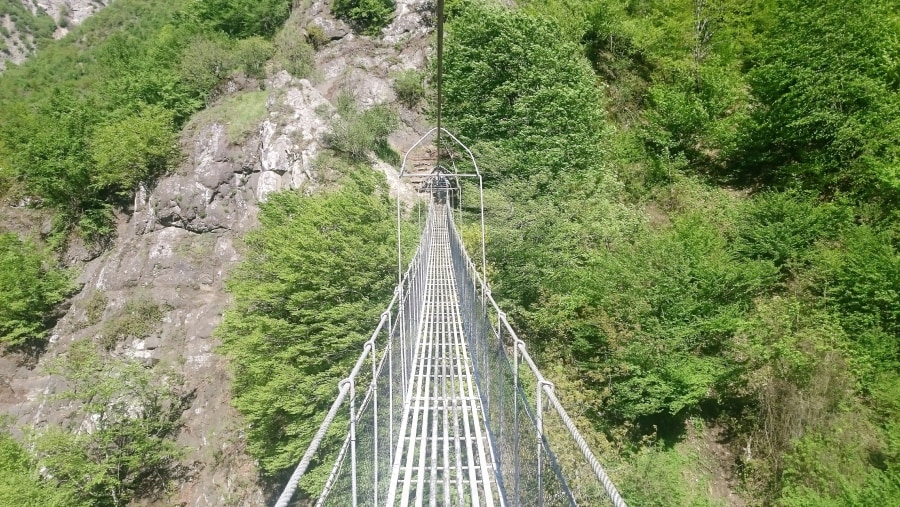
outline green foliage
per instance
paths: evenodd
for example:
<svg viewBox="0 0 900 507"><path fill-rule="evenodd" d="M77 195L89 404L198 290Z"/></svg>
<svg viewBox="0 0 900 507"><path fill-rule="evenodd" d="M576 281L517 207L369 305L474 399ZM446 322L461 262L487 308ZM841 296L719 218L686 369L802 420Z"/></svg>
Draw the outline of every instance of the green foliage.
<svg viewBox="0 0 900 507"><path fill-rule="evenodd" d="M0 236L0 345L19 345L31 340L44 338L51 314L57 304L70 294L74 288L69 273L56 267L52 258L44 253L33 242L21 240L13 234L3 232Z"/></svg>
<svg viewBox="0 0 900 507"><path fill-rule="evenodd" d="M97 127L93 134L90 148L96 173L93 178L93 185L100 189L116 191L130 197L140 184L149 182L162 175L173 165L180 153L176 134L174 130L172 114L160 106L144 106L139 112Z"/></svg>
<svg viewBox="0 0 900 507"><path fill-rule="evenodd" d="M27 42L27 36L33 37L38 47L42 46L47 43L53 40L53 36L57 26L56 22L40 7L36 7L36 13L33 13L20 2L13 0L0 0L0 12L9 17L19 34L21 40ZM8 32L3 35L9 37Z"/></svg>
<svg viewBox="0 0 900 507"><path fill-rule="evenodd" d="M735 245L737 252L746 258L769 260L784 271L809 261L810 251L815 242L835 238L841 229L851 221L845 209L829 204L818 205L807 197L793 192L780 193L770 192L758 196L746 202L738 212Z"/></svg>
<svg viewBox="0 0 900 507"><path fill-rule="evenodd" d="M306 38L310 45L317 50L321 48L330 41L329 40L323 28L317 24L312 23L306 26Z"/></svg>
<svg viewBox="0 0 900 507"><path fill-rule="evenodd" d="M776 21L765 34L766 41L756 57L758 64L748 75L758 107L754 115L755 127L748 136L745 170L755 176L769 179L783 185L798 183L818 191L850 190L895 206L900 192L900 174L897 170L898 151L895 140L900 136L900 105L898 64L892 56L900 53L900 41L895 36L900 26L894 3L880 0L861 3L838 0L819 2L793 0L780 3L775 13Z"/></svg>
<svg viewBox="0 0 900 507"><path fill-rule="evenodd" d="M211 107L199 113L195 116L194 122L201 124L220 123L226 125L229 143L238 144L242 142L259 127L260 123L266 116L268 112L267 106L268 92L264 91L250 91L227 97L219 101Z"/></svg>
<svg viewBox="0 0 900 507"><path fill-rule="evenodd" d="M618 484L624 497L630 505L636 505L644 507L664 507L676 505L695 507L716 507L724 505L709 498L709 489L710 478L702 475L710 465L703 462L686 449L684 444L672 449L666 449L659 446L651 448L631 457L627 472ZM691 481L686 481L684 475L690 475Z"/></svg>
<svg viewBox="0 0 900 507"><path fill-rule="evenodd" d="M85 312L86 325L91 326L99 323L108 305L108 299L102 291L96 290L87 301Z"/></svg>
<svg viewBox="0 0 900 507"><path fill-rule="evenodd" d="M386 137L397 127L398 119L395 112L386 106L377 105L365 110L359 110L355 104L353 97L347 93L337 99L337 109L331 120L331 130L325 139L329 147L348 156L351 160L361 162L366 161L371 152L390 152Z"/></svg>
<svg viewBox="0 0 900 507"><path fill-rule="evenodd" d="M182 380L173 374L157 377L137 362L103 358L88 341L73 344L66 357L55 364L54 372L64 376L72 389L60 396L76 404L80 422L90 414L91 428L90 432L73 432L58 428L51 428L35 438L35 449L39 462L53 482L71 486L78 500L93 506L126 506L134 499L158 497L166 491L170 481L179 473L178 462L183 452L174 440L181 425L180 416L187 407L188 396L181 389Z"/></svg>
<svg viewBox="0 0 900 507"><path fill-rule="evenodd" d="M495 167L490 170L521 177L541 173L548 176L565 172L578 173L598 168L601 158L601 140L605 129L602 112L597 106L601 101L590 66L581 56L580 47L557 36L559 27L551 21L519 11L509 11L498 7L467 3L462 5L448 29L444 67L444 113L449 123L466 142L491 143L491 148L516 155L503 160L513 163L511 167Z"/></svg>
<svg viewBox="0 0 900 507"><path fill-rule="evenodd" d="M180 78L189 88L198 93L207 93L212 90L229 75L237 63L235 56L230 49L228 40L218 37L199 36L188 45L184 52L180 67Z"/></svg>
<svg viewBox="0 0 900 507"><path fill-rule="evenodd" d="M345 376L393 292L395 282L396 232L392 204L386 199L387 189L373 174L357 169L343 183L343 188L308 197L296 192L274 193L262 207L260 215L261 228L247 236L248 258L235 270L226 287L235 297L235 307L227 312L218 332L235 377L232 386L234 404L247 420L248 447L267 474L276 474L295 464L307 446L337 391L337 382Z"/></svg>
<svg viewBox="0 0 900 507"><path fill-rule="evenodd" d="M243 38L256 35L263 36L272 36L290 15L291 0L199 0L194 7L200 19L211 24L214 29L219 30L238 38Z"/></svg>
<svg viewBox="0 0 900 507"><path fill-rule="evenodd" d="M236 52L236 60L241 63L244 72L248 77L265 78L265 64L274 54L275 50L273 44L263 38L258 36L248 38L238 41Z"/></svg>
<svg viewBox="0 0 900 507"><path fill-rule="evenodd" d="M178 132L191 115L217 96L216 89L240 67L250 77L263 78L267 62L275 50L261 35L272 35L289 12L291 2L188 2L184 0L162 0L150 3L134 0L120 0L73 29L69 37L48 44L24 64L7 70L0 79L0 155L3 180L14 179L22 188L15 193L58 212L61 233L75 227L90 240L105 241L114 233L112 219L115 206L127 203L138 185L160 176L176 161ZM242 38L238 41L227 37L227 32Z"/></svg>
<svg viewBox="0 0 900 507"><path fill-rule="evenodd" d="M420 72L413 70L407 70L398 74L395 78L393 87L399 101L410 108L415 107L424 96L425 92L423 82L424 76Z"/></svg>
<svg viewBox="0 0 900 507"><path fill-rule="evenodd" d="M118 311L105 322L100 335L100 342L108 349L114 348L119 341L128 338L145 338L153 333L165 313L169 308L148 297L139 297L129 301Z"/></svg>
<svg viewBox="0 0 900 507"><path fill-rule="evenodd" d="M365 34L374 36L379 34L381 30L389 24L394 12L396 5L394 0L333 0L332 9L335 16L345 19L358 31Z"/></svg>
<svg viewBox="0 0 900 507"><path fill-rule="evenodd" d="M32 457L4 430L0 434L0 505L31 507L47 506L52 507L73 507L85 505L75 499L72 490L67 486L55 487L40 477Z"/></svg>
<svg viewBox="0 0 900 507"><path fill-rule="evenodd" d="M294 77L301 78L309 77L314 67L314 49L304 39L298 26L289 22L279 31L274 40L276 65L285 70Z"/></svg>

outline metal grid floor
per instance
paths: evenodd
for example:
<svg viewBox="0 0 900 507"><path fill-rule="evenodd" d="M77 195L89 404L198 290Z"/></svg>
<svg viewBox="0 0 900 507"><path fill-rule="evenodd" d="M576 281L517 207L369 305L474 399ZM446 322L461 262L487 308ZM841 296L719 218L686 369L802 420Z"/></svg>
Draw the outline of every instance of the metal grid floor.
<svg viewBox="0 0 900 507"><path fill-rule="evenodd" d="M498 490L488 434L483 417L483 411L462 326L456 283L451 266L449 238L446 221L438 221L434 226L423 319L416 343L414 366L401 422L386 505L476 506L504 505Z"/></svg>

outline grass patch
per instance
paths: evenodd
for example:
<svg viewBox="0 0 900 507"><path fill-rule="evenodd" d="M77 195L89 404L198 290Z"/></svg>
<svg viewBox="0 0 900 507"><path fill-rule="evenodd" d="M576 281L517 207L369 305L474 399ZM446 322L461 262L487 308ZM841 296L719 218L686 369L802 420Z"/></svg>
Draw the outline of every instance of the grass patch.
<svg viewBox="0 0 900 507"><path fill-rule="evenodd" d="M108 299L104 293L100 291L95 291L87 302L85 311L85 315L87 326L91 326L100 322L108 304Z"/></svg>
<svg viewBox="0 0 900 507"><path fill-rule="evenodd" d="M267 115L267 105L268 91L252 91L239 94L232 97L227 97L209 109L198 113L193 121L195 125L206 125L214 123L219 123L225 125L229 143L238 144L245 140L258 129L259 125Z"/></svg>
<svg viewBox="0 0 900 507"><path fill-rule="evenodd" d="M130 337L137 338L144 338L153 333L165 313L172 308L167 305L162 305L146 295L131 300L105 324L99 338L100 344L108 350L113 349L120 340Z"/></svg>

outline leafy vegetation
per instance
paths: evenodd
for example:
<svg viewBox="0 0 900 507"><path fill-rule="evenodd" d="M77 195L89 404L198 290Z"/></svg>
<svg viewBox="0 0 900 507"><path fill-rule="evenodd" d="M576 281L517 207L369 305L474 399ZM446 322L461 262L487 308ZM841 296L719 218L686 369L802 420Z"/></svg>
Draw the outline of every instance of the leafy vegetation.
<svg viewBox="0 0 900 507"><path fill-rule="evenodd" d="M0 80L0 105L5 113L0 121L0 139L3 178L21 182L17 190L40 205L57 210L61 233L74 227L91 240L111 234L112 209L128 202L139 185L151 182L178 164L177 133L194 112L218 97L220 84L238 71L252 78L264 78L267 60L274 55L289 62L304 61L303 40L287 49L285 42L268 42L290 13L290 1L244 2L165 0L151 5L133 0L124 0L107 7L78 27L65 40L54 42L21 66L6 71Z"/></svg>
<svg viewBox="0 0 900 507"><path fill-rule="evenodd" d="M189 396L181 388L182 380L172 373L161 375L152 373L138 362L103 358L89 341L74 343L66 358L57 363L55 372L64 376L72 389L60 396L75 404L79 421L89 417L91 431L73 432L54 426L35 438L35 450L39 464L53 483L72 490L74 498L85 505L123 507L138 498L158 498L166 492L170 481L180 474L179 460L184 452L174 441L181 424L181 415L188 405Z"/></svg>
<svg viewBox="0 0 900 507"><path fill-rule="evenodd" d="M0 233L0 345L20 345L31 340L41 339L46 336L47 325L55 306L72 292L73 286L70 273L55 266L51 256L47 255L32 242L19 239L16 235L8 233Z"/></svg>
<svg viewBox="0 0 900 507"><path fill-rule="evenodd" d="M382 179L367 169L354 168L341 182L341 187L307 197L299 192L274 193L260 211L260 229L247 236L248 256L232 275L227 287L236 300L218 331L235 375L232 386L234 403L249 422L248 447L267 474L275 475L296 464L330 406L338 381L345 376L391 295L395 284L396 230L392 206Z"/></svg>
<svg viewBox="0 0 900 507"><path fill-rule="evenodd" d="M754 505L889 505L899 481L895 396L900 348L897 325L899 281L894 179L898 174L893 147L897 82L896 61L876 55L895 54L897 12L885 3L730 1L533 1L513 11L465 0L451 3L445 69L445 117L449 126L475 147L486 174L489 271L497 294L542 360L571 375L563 384L576 385L597 431L613 443L604 459L616 463L625 495L641 505L715 504L726 499L693 496L691 427L699 421L704 432L727 436L721 444L736 458L718 464L740 479L730 486Z"/></svg>
<svg viewBox="0 0 900 507"><path fill-rule="evenodd" d="M30 454L4 430L0 435L0 482L0 504L28 507L48 506L53 507L61 507L86 505L76 500L72 490L64 486L58 488L41 478Z"/></svg>
<svg viewBox="0 0 900 507"><path fill-rule="evenodd" d="M370 153L374 152L379 155L387 153L389 159L391 150L387 142L387 136L397 127L397 120L396 113L390 110L387 106L377 105L361 111L356 104L353 96L348 93L341 93L336 100L336 108L331 118L331 130L325 140L331 149L346 155L351 160L357 162L363 162L367 160Z"/></svg>
<svg viewBox="0 0 900 507"><path fill-rule="evenodd" d="M395 78L393 87L399 101L407 106L411 108L415 107L424 96L425 92L423 81L424 77L421 73L415 70L407 70L398 74Z"/></svg>
<svg viewBox="0 0 900 507"><path fill-rule="evenodd" d="M394 0L333 0L332 10L335 15L348 21L356 30L368 35L377 35L382 29L388 25L393 15L396 5Z"/></svg>

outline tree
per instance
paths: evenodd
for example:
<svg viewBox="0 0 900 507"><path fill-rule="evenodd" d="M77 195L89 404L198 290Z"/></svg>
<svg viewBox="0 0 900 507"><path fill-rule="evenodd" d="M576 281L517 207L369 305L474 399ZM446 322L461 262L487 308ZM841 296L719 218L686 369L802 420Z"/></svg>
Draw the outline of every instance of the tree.
<svg viewBox="0 0 900 507"><path fill-rule="evenodd" d="M779 6L775 23L767 32L756 59L758 63L748 77L758 104L754 130L750 132L745 149L746 164L741 166L748 175L785 185L800 184L812 189L830 193L843 190L896 204L900 191L900 153L896 141L900 134L900 76L895 55L900 54L900 40L896 37L900 24L893 2L882 0L859 2L844 0L813 1L809 0L787 0Z"/></svg>
<svg viewBox="0 0 900 507"><path fill-rule="evenodd" d="M145 183L164 174L180 153L172 114L160 106L145 106L139 112L97 127L93 134L90 148L95 167L92 186L99 190L107 190L126 196L131 196L140 183Z"/></svg>
<svg viewBox="0 0 900 507"><path fill-rule="evenodd" d="M77 411L73 414L87 429L72 432L55 426L35 438L35 449L39 462L55 483L72 486L77 499L93 506L126 506L134 499L160 496L179 471L178 462L183 452L174 440L181 426L181 414L188 407L189 395L181 390L182 379L172 373L158 377L136 361L103 358L88 340L73 344L65 357L52 368L55 373L63 375L72 388L60 397L75 403Z"/></svg>
<svg viewBox="0 0 900 507"><path fill-rule="evenodd" d="M235 270L227 285L236 300L218 331L235 377L232 386L234 404L247 420L248 447L266 473L276 474L295 464L311 440L336 393L338 380L344 378L392 294L396 278L396 232L392 208L382 181L377 181L374 175L356 171L343 184L343 188L308 197L298 192L274 193L262 207L260 215L261 228L247 236L248 258Z"/></svg>
<svg viewBox="0 0 900 507"><path fill-rule="evenodd" d="M41 478L33 459L26 450L7 433L3 430L0 434L0 505L31 507L47 506L52 507L72 507L86 505L80 502L75 498L72 490L67 486L56 488L48 481Z"/></svg>
<svg viewBox="0 0 900 507"><path fill-rule="evenodd" d="M265 36L271 36L280 27L290 14L291 0L202 0L196 3L196 8L200 19L209 22L215 29L220 30L236 38L243 38L256 35Z"/></svg>
<svg viewBox="0 0 900 507"><path fill-rule="evenodd" d="M73 289L69 273L54 266L51 258L43 253L31 241L22 241L13 234L4 233L0 235L0 344L19 345L33 339L45 338L51 312Z"/></svg>
<svg viewBox="0 0 900 507"><path fill-rule="evenodd" d="M395 4L395 0L334 0L332 7L333 13L338 17L344 18L353 25L356 30L368 35L377 35L381 29L388 25L393 15Z"/></svg>

